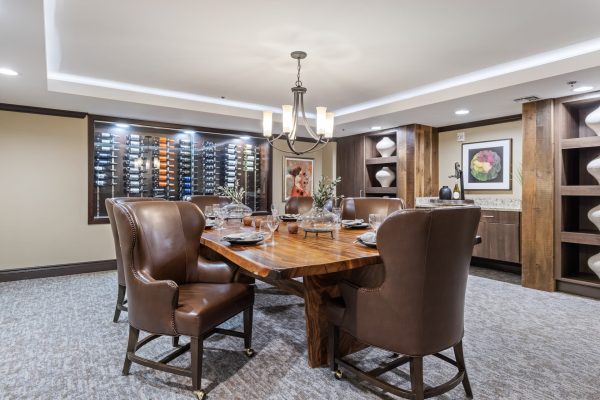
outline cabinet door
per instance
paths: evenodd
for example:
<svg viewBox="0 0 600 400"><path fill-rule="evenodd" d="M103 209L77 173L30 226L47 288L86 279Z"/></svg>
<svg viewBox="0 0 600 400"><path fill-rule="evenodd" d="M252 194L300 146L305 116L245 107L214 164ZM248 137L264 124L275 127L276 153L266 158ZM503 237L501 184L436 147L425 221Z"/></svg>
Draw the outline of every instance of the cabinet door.
<svg viewBox="0 0 600 400"><path fill-rule="evenodd" d="M478 226L477 235L482 238L482 243L475 245L473 249L473 256L483 258L489 258L488 239L487 230L486 228L488 224L484 222L480 222Z"/></svg>
<svg viewBox="0 0 600 400"><path fill-rule="evenodd" d="M519 225L512 224L493 223L487 224L487 228L486 232L489 238L489 254L487 258L504 261L518 263L520 262L519 251Z"/></svg>
<svg viewBox="0 0 600 400"><path fill-rule="evenodd" d="M364 165L365 161L364 148L364 138L361 134L338 139L337 141L336 158L336 175L342 178L337 190L338 196L342 194L347 197L359 197L362 191L364 197L365 182L364 184Z"/></svg>

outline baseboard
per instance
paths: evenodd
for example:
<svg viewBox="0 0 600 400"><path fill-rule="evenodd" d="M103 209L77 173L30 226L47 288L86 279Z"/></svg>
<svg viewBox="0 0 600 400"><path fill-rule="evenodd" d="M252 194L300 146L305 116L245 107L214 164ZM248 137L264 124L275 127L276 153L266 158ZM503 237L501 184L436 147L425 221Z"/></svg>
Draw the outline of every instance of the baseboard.
<svg viewBox="0 0 600 400"><path fill-rule="evenodd" d="M521 264L488 259L476 257L472 257L471 261L471 265L486 268L498 270L511 273L517 274L521 275Z"/></svg>
<svg viewBox="0 0 600 400"><path fill-rule="evenodd" d="M116 259L105 260L56 265L39 267L23 268L4 270L0 270L0 282L42 278L61 276L68 275L94 272L112 270L116 270Z"/></svg>

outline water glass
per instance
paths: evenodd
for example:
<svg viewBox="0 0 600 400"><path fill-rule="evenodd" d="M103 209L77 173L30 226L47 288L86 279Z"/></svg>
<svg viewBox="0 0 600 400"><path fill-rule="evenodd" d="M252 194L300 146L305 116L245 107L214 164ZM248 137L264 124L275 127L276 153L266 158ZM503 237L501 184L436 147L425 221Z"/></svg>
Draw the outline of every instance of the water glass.
<svg viewBox="0 0 600 400"><path fill-rule="evenodd" d="M279 225L279 218L276 216L272 215L268 215L266 218L266 223L269 230L271 234L271 240L275 241L274 240L274 232L278 229Z"/></svg>
<svg viewBox="0 0 600 400"><path fill-rule="evenodd" d="M376 233L379 227L382 223L385 217L381 214L369 214L369 223Z"/></svg>
<svg viewBox="0 0 600 400"><path fill-rule="evenodd" d="M224 210L223 210L219 208L214 212L215 218L215 226L219 234L224 225L225 221L225 215Z"/></svg>
<svg viewBox="0 0 600 400"><path fill-rule="evenodd" d="M205 206L204 211L205 216L206 218L210 218L214 217L213 211L213 207L211 206Z"/></svg>
<svg viewBox="0 0 600 400"><path fill-rule="evenodd" d="M278 216L279 212L274 203L273 205L272 203L271 208L271 214L274 216Z"/></svg>

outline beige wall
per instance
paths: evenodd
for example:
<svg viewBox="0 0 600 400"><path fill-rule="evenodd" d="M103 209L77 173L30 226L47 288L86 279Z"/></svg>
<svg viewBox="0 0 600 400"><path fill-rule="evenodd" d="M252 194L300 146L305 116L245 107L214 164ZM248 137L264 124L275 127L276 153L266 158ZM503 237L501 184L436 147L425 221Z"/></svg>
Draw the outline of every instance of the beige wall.
<svg viewBox="0 0 600 400"><path fill-rule="evenodd" d="M283 212L285 203L282 196L283 187L283 182L284 156L303 158L310 158L314 159L314 186L316 187L318 181L321 176L332 177L335 170L336 152L336 143L331 142L325 148L315 152L299 156L284 153L276 149L273 152L273 202L278 208L280 212ZM310 148L311 144L307 142L297 142L296 147L300 150L304 150ZM287 145L286 141L278 140L275 145L281 149L287 149Z"/></svg>
<svg viewBox="0 0 600 400"><path fill-rule="evenodd" d="M0 169L2 176L0 203L0 269L19 268L111 259L115 258L111 232L109 225L87 225L87 119L78 119L0 111Z"/></svg>
<svg viewBox="0 0 600 400"><path fill-rule="evenodd" d="M521 184L517 178L517 171L521 171L522 163L522 121L515 121L506 123L479 127L455 131L443 132L439 134L439 167L440 187L446 185L453 189L456 180L448 177L454 173L454 164L456 161L461 162L461 147L462 143L456 141L457 132L465 132L465 143L503 139L512 138L512 153L513 157L512 162L513 169L512 173L513 179L511 191L470 191L466 193L467 197L471 196L482 197L491 197L514 198L521 199L522 188Z"/></svg>

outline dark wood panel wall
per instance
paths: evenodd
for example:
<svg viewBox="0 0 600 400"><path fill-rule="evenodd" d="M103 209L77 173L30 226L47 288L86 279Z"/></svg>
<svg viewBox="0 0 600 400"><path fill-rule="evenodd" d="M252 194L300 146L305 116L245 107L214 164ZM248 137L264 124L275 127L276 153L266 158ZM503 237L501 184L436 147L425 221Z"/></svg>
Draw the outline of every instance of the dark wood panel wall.
<svg viewBox="0 0 600 400"><path fill-rule="evenodd" d="M522 284L526 287L549 291L555 291L554 264L554 130L553 124L554 116L554 105L552 100L544 100L535 102L523 104L523 154L528 155L523 157L522 168L523 189L522 200L522 239L521 243L522 263Z"/></svg>
<svg viewBox="0 0 600 400"><path fill-rule="evenodd" d="M336 157L336 175L342 178L340 183L337 188L337 194L349 197L358 197L364 194L365 185L363 172L365 163L364 142L364 135L355 135L343 138L337 140Z"/></svg>

